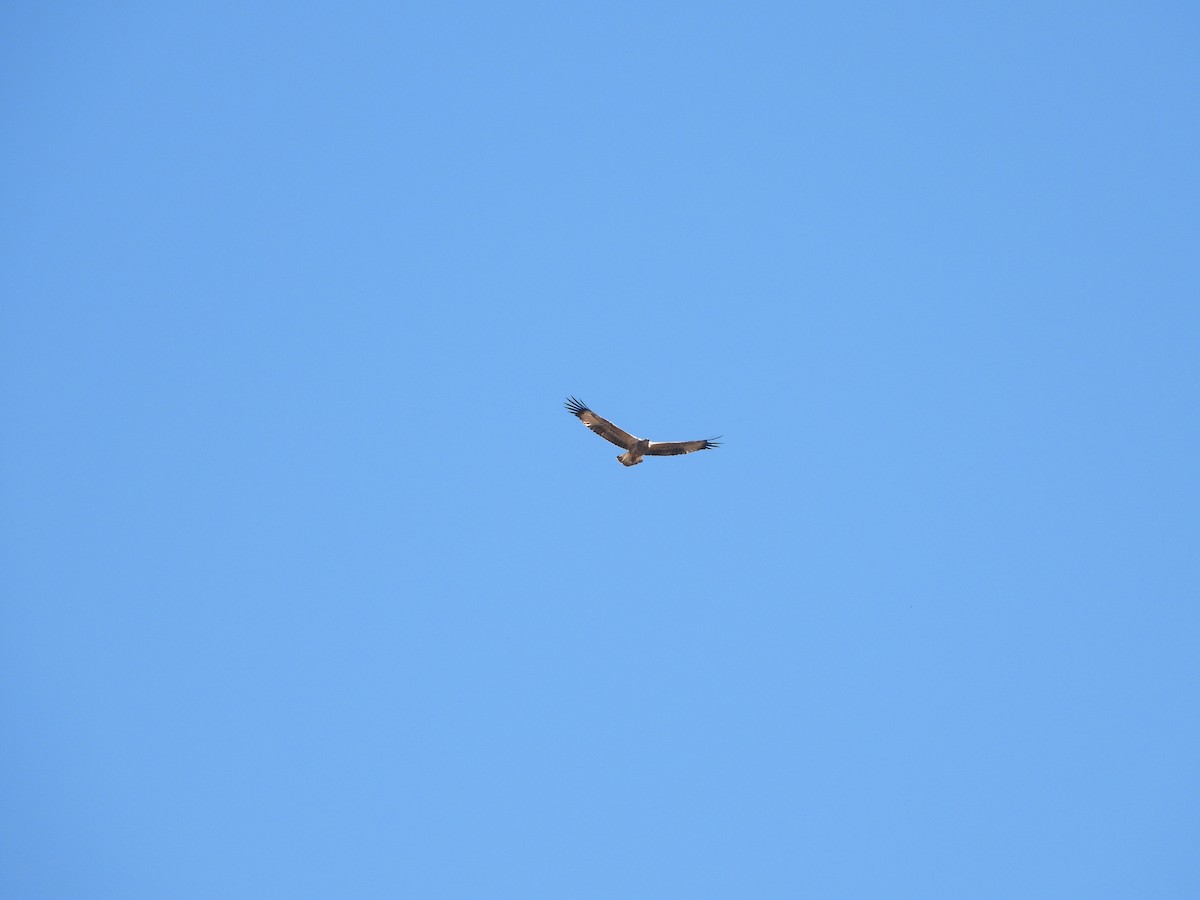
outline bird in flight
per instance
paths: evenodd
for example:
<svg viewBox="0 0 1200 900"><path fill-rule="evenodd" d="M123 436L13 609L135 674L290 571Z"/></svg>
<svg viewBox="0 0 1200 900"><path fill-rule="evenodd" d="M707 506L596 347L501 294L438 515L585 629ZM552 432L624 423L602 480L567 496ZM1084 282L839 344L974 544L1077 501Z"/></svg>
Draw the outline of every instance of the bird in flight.
<svg viewBox="0 0 1200 900"><path fill-rule="evenodd" d="M566 409L576 416L592 431L626 451L615 458L625 466L633 466L642 462L644 456L674 456L720 447L716 439L709 440L705 439L679 442L656 442L631 435L589 409L582 401L570 396L565 403Z"/></svg>

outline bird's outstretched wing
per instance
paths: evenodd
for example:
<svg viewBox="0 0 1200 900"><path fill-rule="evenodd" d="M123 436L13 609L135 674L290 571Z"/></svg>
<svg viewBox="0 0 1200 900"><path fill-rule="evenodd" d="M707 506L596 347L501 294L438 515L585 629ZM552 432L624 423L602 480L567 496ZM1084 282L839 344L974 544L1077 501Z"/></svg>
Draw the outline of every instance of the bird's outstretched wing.
<svg viewBox="0 0 1200 900"><path fill-rule="evenodd" d="M651 442L645 455L658 456L680 455L702 450L712 449L721 446L716 439L703 439L694 441L676 442Z"/></svg>
<svg viewBox="0 0 1200 900"><path fill-rule="evenodd" d="M612 443L625 450L629 450L636 443L638 439L591 411L585 404L574 397L569 397L565 405L568 410L575 415L592 431Z"/></svg>

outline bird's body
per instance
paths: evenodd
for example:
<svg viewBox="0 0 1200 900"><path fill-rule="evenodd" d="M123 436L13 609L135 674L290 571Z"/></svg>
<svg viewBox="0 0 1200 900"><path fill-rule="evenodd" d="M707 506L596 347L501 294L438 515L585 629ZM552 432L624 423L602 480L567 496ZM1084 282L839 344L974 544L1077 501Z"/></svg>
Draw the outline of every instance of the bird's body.
<svg viewBox="0 0 1200 900"><path fill-rule="evenodd" d="M642 462L644 455L648 452L651 442L647 439L642 439L635 442L625 453L621 454L616 457L623 465L630 466L636 465Z"/></svg>
<svg viewBox="0 0 1200 900"><path fill-rule="evenodd" d="M715 439L678 442L655 442L645 438L638 438L626 432L607 420L599 416L574 397L569 397L565 405L568 410L575 415L592 431L625 450L615 458L625 466L633 466L642 462L645 456L666 456L687 454L695 451L715 448L719 446Z"/></svg>

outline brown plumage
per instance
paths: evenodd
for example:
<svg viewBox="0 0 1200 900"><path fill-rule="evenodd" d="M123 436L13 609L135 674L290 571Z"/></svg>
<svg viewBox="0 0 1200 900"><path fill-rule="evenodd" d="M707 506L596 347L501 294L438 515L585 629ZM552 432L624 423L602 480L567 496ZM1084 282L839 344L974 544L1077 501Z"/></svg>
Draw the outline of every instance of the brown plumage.
<svg viewBox="0 0 1200 900"><path fill-rule="evenodd" d="M573 397L568 397L565 407L582 421L590 430L626 451L615 458L627 467L641 463L644 456L669 456L686 454L697 451L716 448L720 444L714 439L710 440L706 439L680 442L653 442L648 439L638 438L626 432L592 411L584 403Z"/></svg>

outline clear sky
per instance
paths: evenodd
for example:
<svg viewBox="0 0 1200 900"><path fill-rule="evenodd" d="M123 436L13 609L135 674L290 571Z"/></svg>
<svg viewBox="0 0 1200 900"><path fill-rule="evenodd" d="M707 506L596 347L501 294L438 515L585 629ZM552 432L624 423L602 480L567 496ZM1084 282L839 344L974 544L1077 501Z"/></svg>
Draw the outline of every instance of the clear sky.
<svg viewBox="0 0 1200 900"><path fill-rule="evenodd" d="M0 17L0 340L4 436L0 449L0 896L19 898L666 898L1193 898L1200 895L1200 19L1196 3L1038 3L12 3ZM631 432L661 440L725 436L721 449L626 468L561 405L571 393Z"/></svg>

